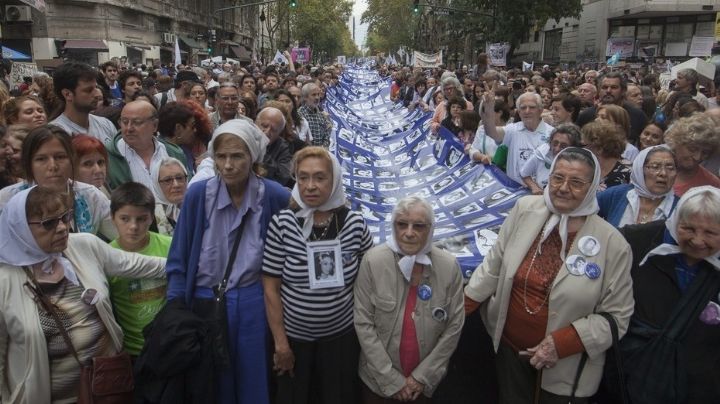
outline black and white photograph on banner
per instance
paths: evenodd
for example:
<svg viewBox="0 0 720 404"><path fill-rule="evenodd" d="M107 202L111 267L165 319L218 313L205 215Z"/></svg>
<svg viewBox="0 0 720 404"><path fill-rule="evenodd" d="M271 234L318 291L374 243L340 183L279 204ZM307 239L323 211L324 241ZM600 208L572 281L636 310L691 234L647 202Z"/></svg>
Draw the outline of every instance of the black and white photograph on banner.
<svg viewBox="0 0 720 404"><path fill-rule="evenodd" d="M470 257L474 255L470 247L472 240L472 238L464 234L440 239L434 242L435 246L448 252L458 257Z"/></svg>
<svg viewBox="0 0 720 404"><path fill-rule="evenodd" d="M448 176L444 178L432 185L433 192L437 195L450 186L455 182L453 178Z"/></svg>
<svg viewBox="0 0 720 404"><path fill-rule="evenodd" d="M440 197L440 201L443 205L448 206L452 205L466 198L467 196L466 192L461 188L459 188L447 194Z"/></svg>
<svg viewBox="0 0 720 404"><path fill-rule="evenodd" d="M488 207L492 207L498 205L502 203L510 200L513 196L512 192L506 189L502 189L495 192L483 199L483 203Z"/></svg>
<svg viewBox="0 0 720 404"><path fill-rule="evenodd" d="M445 165L450 168L454 167L457 164L462 160L465 155L464 152L456 148L451 148L448 153L445 160Z"/></svg>
<svg viewBox="0 0 720 404"><path fill-rule="evenodd" d="M474 231L475 243L476 247L481 255L486 256L490 250L497 240L498 236L497 234L487 229L477 229Z"/></svg>
<svg viewBox="0 0 720 404"><path fill-rule="evenodd" d="M466 187L474 193L480 192L488 188L496 183L495 179L487 172L483 172L482 174L474 178L467 183Z"/></svg>
<svg viewBox="0 0 720 404"><path fill-rule="evenodd" d="M479 212L482 210L481 208L477 203L473 202L473 203L468 204L461 207L457 209L452 212L452 216L457 217L455 218L459 217L473 213Z"/></svg>

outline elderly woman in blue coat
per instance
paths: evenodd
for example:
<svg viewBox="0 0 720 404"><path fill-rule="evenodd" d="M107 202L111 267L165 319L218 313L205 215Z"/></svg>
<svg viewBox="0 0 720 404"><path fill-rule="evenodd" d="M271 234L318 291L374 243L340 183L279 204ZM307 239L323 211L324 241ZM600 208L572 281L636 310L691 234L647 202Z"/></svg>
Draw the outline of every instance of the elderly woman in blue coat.
<svg viewBox="0 0 720 404"><path fill-rule="evenodd" d="M258 175L268 141L266 136L253 123L242 120L231 120L219 126L214 132L207 151L214 162L216 175L191 185L187 192L174 234L167 267L168 281L168 300L182 298L190 307L196 299L209 299L222 280L227 267L232 266L226 287L227 329L230 366L219 373L217 380L217 403L263 404L269 402L268 391L266 357L266 322L263 292L260 280L265 233L272 216L287 206L291 196L288 191L275 182L263 178ZM237 259L230 254L238 237Z"/></svg>
<svg viewBox="0 0 720 404"><path fill-rule="evenodd" d="M675 158L674 154L670 148L664 145L647 147L641 151L633 162L630 183L609 188L598 194L599 215L615 227L622 227L629 224L639 224L668 218L677 203L677 198L674 194L673 187L677 174Z"/></svg>

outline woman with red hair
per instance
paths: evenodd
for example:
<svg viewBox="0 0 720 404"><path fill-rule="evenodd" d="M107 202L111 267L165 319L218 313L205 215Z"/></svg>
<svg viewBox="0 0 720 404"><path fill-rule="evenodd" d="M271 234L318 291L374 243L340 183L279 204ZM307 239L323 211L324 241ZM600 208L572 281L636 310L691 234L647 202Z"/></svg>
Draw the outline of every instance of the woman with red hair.
<svg viewBox="0 0 720 404"><path fill-rule="evenodd" d="M192 174L205 156L207 150L207 146L212 134L212 128L207 114L201 106L193 101L181 101L179 102L170 102L161 108L159 115L159 121L158 130L161 136L182 148L186 156L188 163L187 171Z"/></svg>
<svg viewBox="0 0 720 404"><path fill-rule="evenodd" d="M93 185L102 191L106 196L110 196L106 188L107 167L108 155L106 150L101 141L91 136L84 134L78 134L72 138L72 145L75 150L78 161L78 166L74 180Z"/></svg>

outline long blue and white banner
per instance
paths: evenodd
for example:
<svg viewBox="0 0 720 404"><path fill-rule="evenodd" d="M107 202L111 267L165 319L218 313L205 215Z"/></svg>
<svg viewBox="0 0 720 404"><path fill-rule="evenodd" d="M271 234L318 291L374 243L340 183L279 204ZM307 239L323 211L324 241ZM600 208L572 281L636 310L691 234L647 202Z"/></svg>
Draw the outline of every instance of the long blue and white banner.
<svg viewBox="0 0 720 404"><path fill-rule="evenodd" d="M326 109L334 123L333 142L331 146L344 169L344 183L353 209L362 212L376 243L382 242L391 235L391 212L396 203L403 197L414 194L424 196L433 205L436 221L434 235L435 245L452 253L458 258L464 276L468 277L482 260L496 240L500 225L518 198L526 194L525 190L494 166L472 163L463 152L463 145L448 131L442 128L438 136L431 136L429 130L431 114L417 109L412 111L389 100L389 80L380 78L374 70L349 67L341 78L339 84L327 90Z"/></svg>

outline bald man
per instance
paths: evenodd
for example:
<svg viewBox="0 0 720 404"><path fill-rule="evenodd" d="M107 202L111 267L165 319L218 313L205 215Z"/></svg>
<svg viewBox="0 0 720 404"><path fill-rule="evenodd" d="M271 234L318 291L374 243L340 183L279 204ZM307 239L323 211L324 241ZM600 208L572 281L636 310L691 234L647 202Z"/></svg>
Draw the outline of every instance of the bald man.
<svg viewBox="0 0 720 404"><path fill-rule="evenodd" d="M284 186L289 186L291 183L291 160L292 158L287 141L281 136L285 130L286 122L284 115L279 109L272 107L266 107L258 113L255 123L265 134L268 138L269 142L263 162L263 167L266 171L265 177L273 180Z"/></svg>
<svg viewBox="0 0 720 404"><path fill-rule="evenodd" d="M139 100L128 103L123 107L119 121L121 129L115 136L107 147L109 160L108 165L108 177L110 188L113 189L122 184L129 181L138 182L153 190L153 183L150 173L151 167L167 157L175 157L187 166L185 155L181 148L155 136L158 126L158 113L152 104L146 101ZM192 166L187 170L192 173Z"/></svg>
<svg viewBox="0 0 720 404"><path fill-rule="evenodd" d="M579 86L577 91L578 95L581 100L590 104L590 105L594 105L596 101L597 94L597 90L596 86L590 83L584 83Z"/></svg>

